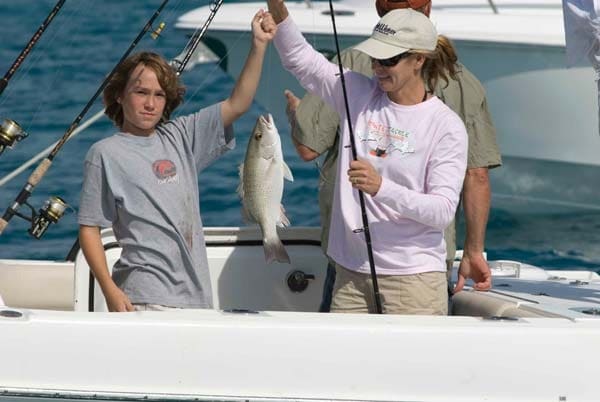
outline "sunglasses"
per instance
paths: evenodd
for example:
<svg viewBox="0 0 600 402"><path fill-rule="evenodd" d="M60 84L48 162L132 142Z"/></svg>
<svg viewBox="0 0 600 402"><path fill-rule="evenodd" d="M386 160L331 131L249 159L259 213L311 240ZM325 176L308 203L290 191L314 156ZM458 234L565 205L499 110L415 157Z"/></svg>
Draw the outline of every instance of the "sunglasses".
<svg viewBox="0 0 600 402"><path fill-rule="evenodd" d="M405 52L398 55L385 59L381 59L371 58L371 62L376 62L382 66L385 67L392 67L396 65L403 59L411 55L411 53L409 52Z"/></svg>

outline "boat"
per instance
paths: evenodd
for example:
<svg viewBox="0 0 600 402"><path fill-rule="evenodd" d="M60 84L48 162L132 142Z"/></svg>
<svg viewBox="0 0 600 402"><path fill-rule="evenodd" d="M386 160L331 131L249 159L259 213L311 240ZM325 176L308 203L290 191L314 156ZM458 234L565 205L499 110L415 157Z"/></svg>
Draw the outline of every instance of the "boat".
<svg viewBox="0 0 600 402"><path fill-rule="evenodd" d="M494 290L480 293L469 288L453 296L449 316L418 316L317 313L327 264L321 248L319 227L288 227L279 233L291 258L291 264L265 263L260 230L256 227L208 227L204 229L215 308L208 310L188 309L179 311L108 313L104 298L76 241L63 261L0 259L0 361L0 402L64 400L148 401L598 401L597 363L600 359L600 274L589 271L550 270L514 261L489 261L494 278ZM122 252L112 230L102 230L102 241L110 268Z"/></svg>
<svg viewBox="0 0 600 402"><path fill-rule="evenodd" d="M600 348L600 275L587 271L551 271L513 261L490 262L494 276L494 289L488 292L462 291L453 297L450 316L415 316L317 313L326 265L319 243L319 228L288 228L280 233L293 263L289 264L265 264L259 228L218 227L205 229L215 306L214 310L185 310L170 312L110 313L76 243L65 261L0 260L0 291L7 305L0 308L0 401L30 400L108 400L131 401L153 400L236 401L596 401L600 392L596 382ZM111 230L103 230L102 237L110 267L121 252Z"/></svg>
<svg viewBox="0 0 600 402"><path fill-rule="evenodd" d="M565 43L562 4L560 0L434 0L431 16L439 32L452 39L458 51L459 58L482 82L487 92L488 103L497 131L497 138L503 159L503 168L491 170L494 207L516 213L574 213L600 210L600 190L587 184L600 179L600 159L596 156L600 145L597 116L595 73L589 65L566 68ZM266 4L259 2L233 2L224 5L207 34L205 44L216 56L221 66L234 77L238 75L247 50L251 16ZM328 2L306 0L286 3L290 13L308 40L317 49L329 56L335 53ZM357 43L367 37L378 20L372 1L356 0L342 0L334 2L337 30L341 49ZM288 88L300 95L304 92L293 77L282 68L276 51L271 47L265 61L264 76L256 99L280 121L286 121L283 90ZM208 15L208 7L199 7L179 17L175 27L186 33L197 26Z"/></svg>

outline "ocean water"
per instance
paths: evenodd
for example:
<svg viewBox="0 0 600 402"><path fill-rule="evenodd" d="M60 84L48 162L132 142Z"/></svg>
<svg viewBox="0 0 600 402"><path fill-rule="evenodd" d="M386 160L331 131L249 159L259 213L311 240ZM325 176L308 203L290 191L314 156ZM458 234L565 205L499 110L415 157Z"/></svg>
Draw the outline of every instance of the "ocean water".
<svg viewBox="0 0 600 402"><path fill-rule="evenodd" d="M68 1L0 97L0 117L8 117L19 122L30 134L28 138L0 156L0 179L61 137L154 11L162 1L110 0L78 0ZM486 247L489 259L514 259L549 268L600 270L600 212L575 212L557 215L519 215L495 207L493 202L487 233ZM57 224L52 226L42 240L36 240L27 234L28 222L14 217L0 238L0 258L39 259L63 260L77 236L76 212L81 184L83 159L91 144L113 133L113 124L104 118L70 141L61 151L28 202L37 210L50 195L58 195L67 201L73 209ZM201 174L200 183L202 220L206 226L242 225L239 200L235 192L238 182L237 167L242 162L248 137L259 114L268 112L258 104L254 104L250 111L234 124L238 146ZM293 226L310 226L319 225L317 194L318 170L314 164L302 162L295 154L286 121L278 121L284 147L284 154L296 180L286 186L283 202ZM0 26L0 71L3 75L54 5L55 0L3 0L0 4L0 14L4 22ZM176 114L189 113L228 97L234 81L214 65L199 65L182 76L188 90L185 103ZM168 58L176 56L186 44L187 38L173 27L178 15L208 2L171 0L159 19L168 25L157 42L145 37L136 50L153 49ZM0 188L0 213L4 212L26 182L30 169ZM86 117L92 116L102 107L98 100ZM459 226L459 240L465 230ZM19 210L27 214L26 206Z"/></svg>

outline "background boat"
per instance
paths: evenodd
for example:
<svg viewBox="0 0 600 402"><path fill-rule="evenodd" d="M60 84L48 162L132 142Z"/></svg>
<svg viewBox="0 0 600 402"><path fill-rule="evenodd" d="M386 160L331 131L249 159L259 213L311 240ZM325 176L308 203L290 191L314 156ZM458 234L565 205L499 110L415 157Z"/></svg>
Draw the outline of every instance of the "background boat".
<svg viewBox="0 0 600 402"><path fill-rule="evenodd" d="M497 130L497 137L503 158L503 168L491 171L494 206L515 213L566 213L600 210L600 189L589 184L600 181L600 134L598 130L595 75L591 67L566 68L562 4L560 0L434 0L431 17L440 33L450 37L457 48L460 60L480 79L487 91L487 98ZM221 61L221 66L236 77L241 69L249 38L249 18L265 3L235 2L223 5L223 11L216 17L205 42ZM291 14L309 42L327 56L335 53L328 1L298 1L287 3ZM342 0L334 3L337 28L342 49L355 44L367 37L378 20L372 1ZM257 96L257 101L272 112L280 122L285 120L285 100L283 90L288 88L300 95L304 92L293 77L282 68L276 51L272 48L265 68L268 78L263 80ZM186 31L195 26L207 16L207 7L202 7L181 16L177 21L177 28Z"/></svg>

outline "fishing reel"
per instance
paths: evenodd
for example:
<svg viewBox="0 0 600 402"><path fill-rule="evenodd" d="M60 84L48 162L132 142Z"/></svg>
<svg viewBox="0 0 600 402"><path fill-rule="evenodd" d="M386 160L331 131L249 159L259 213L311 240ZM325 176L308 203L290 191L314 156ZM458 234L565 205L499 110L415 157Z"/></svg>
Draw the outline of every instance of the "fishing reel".
<svg viewBox="0 0 600 402"><path fill-rule="evenodd" d="M52 196L46 200L41 208L36 213L34 208L28 203L24 202L31 210L31 216L27 216L17 212L14 213L21 218L31 222L31 227L27 232L37 239L39 239L44 235L50 224L57 223L59 219L61 219L69 205L61 198L56 196Z"/></svg>
<svg viewBox="0 0 600 402"><path fill-rule="evenodd" d="M51 223L57 223L59 219L63 216L68 205L62 198L55 196L51 196L43 205L39 210L37 214L32 214L32 225L28 232L37 239L40 239L46 231Z"/></svg>
<svg viewBox="0 0 600 402"><path fill-rule="evenodd" d="M6 147L12 148L15 142L18 142L27 137L28 133L24 131L18 123L10 119L5 119L0 126L0 155L4 151Z"/></svg>

